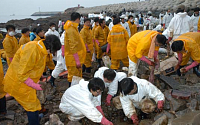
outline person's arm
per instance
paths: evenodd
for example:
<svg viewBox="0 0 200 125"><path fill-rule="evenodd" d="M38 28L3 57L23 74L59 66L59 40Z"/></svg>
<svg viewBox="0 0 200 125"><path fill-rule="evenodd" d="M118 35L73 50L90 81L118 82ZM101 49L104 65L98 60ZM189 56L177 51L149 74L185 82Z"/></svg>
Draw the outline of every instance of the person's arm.
<svg viewBox="0 0 200 125"><path fill-rule="evenodd" d="M146 80L142 80L142 82L146 83L145 88L146 94L151 98L155 100L158 106L158 110L159 108L161 110L163 107L164 106L164 102L165 98L163 93L155 86L151 83Z"/></svg>

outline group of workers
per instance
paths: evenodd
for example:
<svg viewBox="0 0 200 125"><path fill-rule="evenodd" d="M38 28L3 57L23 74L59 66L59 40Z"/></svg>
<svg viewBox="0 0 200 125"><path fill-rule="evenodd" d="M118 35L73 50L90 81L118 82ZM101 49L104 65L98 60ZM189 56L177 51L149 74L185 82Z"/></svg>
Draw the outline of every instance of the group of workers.
<svg viewBox="0 0 200 125"><path fill-rule="evenodd" d="M112 22L109 27L105 25L105 19L94 18L94 26L91 31L91 23L90 19L84 19L84 25L79 34L78 27L81 17L79 13L75 12L71 13L71 19L66 22L64 26L64 31L61 36L55 29L55 24L51 23L48 31L45 34L41 27L34 29L33 33L29 33L30 31L26 28L22 30L22 36L19 41L14 37L15 33L15 28L12 24L6 27L7 33L3 42L3 46L6 53L6 59L9 66L4 77L2 62L0 62L0 115L6 115L6 93L13 97L27 112L28 120L30 125L39 125L39 112L41 109L41 105L36 95L36 91L41 91L44 86L41 86L39 80L44 75L48 67L51 72L50 84L55 87L54 81L62 71L68 70L68 77L69 87L62 96L59 108L64 113L68 115L69 120L74 121L78 121L84 117L88 117L91 121L105 125L113 125L113 123L107 119L101 107L101 94L105 88L108 88L106 103L107 106L111 105L111 99L119 95L119 101L124 112L127 117L132 119L133 123L137 125L139 121L136 110L136 108L147 114L153 112L148 109L154 104L159 110L163 110L165 98L162 92L150 82L146 80L137 77L138 66L140 61L144 61L149 65L158 69L160 65L158 56L159 48L162 46L168 45L170 51L176 52L178 56L178 63L176 67L178 75L185 73L190 69L198 66L200 62L200 33L196 32L192 32L192 26L186 14L184 6L179 6L177 10L177 14L174 16L163 34L157 31L151 30L145 30L137 33L137 27L134 23L132 14L128 18L128 23L114 16ZM98 69L90 81L80 80L78 84L71 86L73 76L82 77L82 72L91 73L92 57L95 54L98 62ZM102 67L101 63L103 55L107 55L111 57L111 65L110 69L106 67ZM116 72L120 67L120 61L124 66L129 68L128 75L123 72ZM191 57L193 61L191 65L186 66ZM152 103L144 103L146 98ZM182 28L185 28L184 33Z"/></svg>

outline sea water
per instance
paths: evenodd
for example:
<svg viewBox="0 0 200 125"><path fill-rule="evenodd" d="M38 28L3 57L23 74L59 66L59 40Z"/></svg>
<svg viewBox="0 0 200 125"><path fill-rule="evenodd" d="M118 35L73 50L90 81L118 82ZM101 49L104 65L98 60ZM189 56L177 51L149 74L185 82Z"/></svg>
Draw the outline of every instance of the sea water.
<svg viewBox="0 0 200 125"><path fill-rule="evenodd" d="M18 20L23 19L30 18L34 20L38 19L39 18L45 18L50 16L37 16L23 15L0 15L0 23L5 23L9 21L10 20Z"/></svg>

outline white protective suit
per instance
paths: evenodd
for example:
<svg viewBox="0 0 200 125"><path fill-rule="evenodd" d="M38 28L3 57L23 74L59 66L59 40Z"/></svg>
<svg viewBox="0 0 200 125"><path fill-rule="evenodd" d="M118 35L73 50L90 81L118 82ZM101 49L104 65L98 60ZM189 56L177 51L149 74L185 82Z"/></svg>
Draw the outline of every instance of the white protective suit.
<svg viewBox="0 0 200 125"><path fill-rule="evenodd" d="M110 32L111 31L113 26L115 26L113 24L113 20L111 23L110 21L109 28Z"/></svg>
<svg viewBox="0 0 200 125"><path fill-rule="evenodd" d="M109 94L113 96L117 93L118 87L118 82L119 82L123 79L127 77L127 75L123 72L116 72L116 76L114 80L110 83L105 83L104 81L105 87L105 88L109 88L108 93ZM99 70L95 72L94 77L98 78L97 77L103 80L104 82L103 74L106 69L110 69L106 67L102 67L98 69ZM98 97L99 102L101 102L101 96Z"/></svg>
<svg viewBox="0 0 200 125"><path fill-rule="evenodd" d="M191 17L191 21L192 19L194 29L193 32L197 32L198 30L198 21L200 16L194 16L194 13Z"/></svg>
<svg viewBox="0 0 200 125"><path fill-rule="evenodd" d="M168 34L171 38L170 33L174 34L173 35L173 40L177 38L181 35L188 32L193 32L193 23L189 16L188 16L186 12L179 12L181 13L177 13L172 19L169 25L168 30Z"/></svg>
<svg viewBox="0 0 200 125"><path fill-rule="evenodd" d="M53 70L51 75L55 78L56 78L60 75L59 74L65 70L67 70L65 62L65 59L62 55L62 50L61 49L57 51L57 63L54 70ZM64 31L61 36L60 41L61 41L61 45L64 45L64 39L65 31Z"/></svg>
<svg viewBox="0 0 200 125"><path fill-rule="evenodd" d="M166 13L163 18L163 24L164 22L166 29L169 25L171 20L172 20L173 16L170 12L169 14L167 13Z"/></svg>
<svg viewBox="0 0 200 125"><path fill-rule="evenodd" d="M58 32L61 33L62 31L62 22L63 21L59 20L58 25Z"/></svg>
<svg viewBox="0 0 200 125"><path fill-rule="evenodd" d="M147 24L149 24L149 30L152 30L154 25L154 20L153 16L150 16L147 20Z"/></svg>
<svg viewBox="0 0 200 125"><path fill-rule="evenodd" d="M89 90L88 87L89 82L82 79L83 80L80 80L79 84L72 86L66 90L61 99L61 102L59 106L60 110L64 113L68 115L68 118L72 121L77 121L83 118L84 117L86 117L92 121L98 123L100 123L103 117L101 113L96 109L96 106L100 106L99 103L96 96L95 98Z"/></svg>
<svg viewBox="0 0 200 125"><path fill-rule="evenodd" d="M129 35L129 38L131 36L130 27L129 29L129 25L126 21L125 23L120 22L120 23L127 31Z"/></svg>
<svg viewBox="0 0 200 125"><path fill-rule="evenodd" d="M54 30L54 31L50 29L48 29L48 30L45 34L45 36L52 35L56 35L60 40L60 33L59 35L58 31Z"/></svg>
<svg viewBox="0 0 200 125"><path fill-rule="evenodd" d="M138 90L137 94L129 95L123 96L125 95L120 94L120 99L122 106L123 110L125 114L128 118L132 118L131 117L135 112L136 114L135 110L135 107L139 109L140 109L139 104L144 97L150 98L154 99L156 103L159 101L163 100L164 101L165 99L164 94L156 87L151 83L146 80L137 78L138 77L133 76L131 77L130 78L137 84Z"/></svg>

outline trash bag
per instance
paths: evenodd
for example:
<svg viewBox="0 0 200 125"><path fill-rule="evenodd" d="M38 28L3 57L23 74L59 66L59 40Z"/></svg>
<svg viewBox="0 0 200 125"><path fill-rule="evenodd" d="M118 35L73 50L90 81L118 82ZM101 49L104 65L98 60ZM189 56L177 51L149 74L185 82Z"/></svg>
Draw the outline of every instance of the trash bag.
<svg viewBox="0 0 200 125"><path fill-rule="evenodd" d="M78 84L80 83L78 82L82 79L84 78L82 78L77 76L73 76L71 86Z"/></svg>
<svg viewBox="0 0 200 125"><path fill-rule="evenodd" d="M120 101L120 96L117 96L112 99L112 100L115 107L115 108L120 109L122 109L122 105Z"/></svg>
<svg viewBox="0 0 200 125"><path fill-rule="evenodd" d="M106 67L110 68L111 66L111 61L109 56L103 56L102 59L104 63L105 67Z"/></svg>

